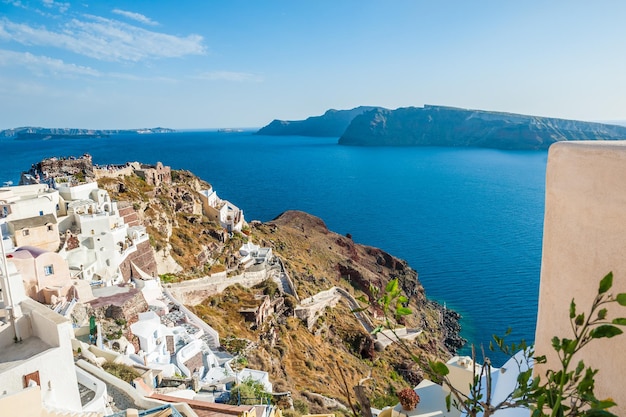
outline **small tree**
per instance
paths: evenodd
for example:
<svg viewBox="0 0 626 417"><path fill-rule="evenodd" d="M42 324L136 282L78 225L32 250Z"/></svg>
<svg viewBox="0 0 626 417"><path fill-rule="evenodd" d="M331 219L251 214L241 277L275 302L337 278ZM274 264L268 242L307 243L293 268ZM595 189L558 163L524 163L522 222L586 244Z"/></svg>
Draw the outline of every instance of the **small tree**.
<svg viewBox="0 0 626 417"><path fill-rule="evenodd" d="M262 383L251 378L247 378L238 384L231 390L229 404L236 405L250 405L267 404L271 399L271 394L266 392L263 384Z"/></svg>
<svg viewBox="0 0 626 417"><path fill-rule="evenodd" d="M529 409L534 417L616 416L607 410L617 404L611 399L598 399L594 392L594 378L599 371L586 366L582 360L574 363L574 356L594 339L611 338L623 333L619 326L626 326L626 318L609 319L607 306L613 304L626 305L626 293L621 293L614 296L609 293L613 283L613 275L610 271L600 282L598 290L588 314L578 312L574 300L570 302L569 316L573 333L573 338L560 338L555 336L551 341L558 358L558 366L545 372L545 378L533 374L532 363L547 364L546 356L536 356L534 350L523 341L518 344L506 345L504 337L494 336L494 341L490 346L491 351L497 349L511 357L521 349L523 357L518 363L520 370L514 390L508 394L506 398L496 403L492 397L491 365L489 359L485 358L480 373L476 374L468 394L453 385L448 377L449 369L445 363L436 359L430 359L416 356L405 342L394 334L399 345L436 380L440 381L449 388L450 392L446 399L446 405L449 410L452 405L469 416L480 416L487 417L502 409L523 407ZM393 314L396 318L412 313L405 305L408 299L401 293L397 279L389 282L377 303L386 316L385 325L375 329L374 333L380 332L385 326L393 331L389 317ZM373 293L377 293L377 289L372 289ZM473 348L472 357L476 356Z"/></svg>

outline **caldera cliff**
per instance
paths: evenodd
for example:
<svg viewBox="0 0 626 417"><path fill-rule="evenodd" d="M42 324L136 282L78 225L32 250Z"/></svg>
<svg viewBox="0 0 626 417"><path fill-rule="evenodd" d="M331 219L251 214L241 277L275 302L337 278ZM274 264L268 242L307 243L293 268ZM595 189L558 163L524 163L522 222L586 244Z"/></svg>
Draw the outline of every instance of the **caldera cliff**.
<svg viewBox="0 0 626 417"><path fill-rule="evenodd" d="M372 110L355 117L340 138L338 144L345 145L372 146L431 146L454 147L479 147L509 150L544 150L556 141L585 140L615 140L626 139L626 127L606 124L506 113L427 105L422 108L416 107L399 108L395 110L379 109Z"/></svg>
<svg viewBox="0 0 626 417"><path fill-rule="evenodd" d="M292 121L280 120L274 120L268 125L260 129L256 134L259 135L284 136L284 135L297 136L332 137L340 137L354 117L368 111L376 109L378 107L365 106L361 106L348 110L338 110L330 109L320 116L314 116L310 117L305 120Z"/></svg>

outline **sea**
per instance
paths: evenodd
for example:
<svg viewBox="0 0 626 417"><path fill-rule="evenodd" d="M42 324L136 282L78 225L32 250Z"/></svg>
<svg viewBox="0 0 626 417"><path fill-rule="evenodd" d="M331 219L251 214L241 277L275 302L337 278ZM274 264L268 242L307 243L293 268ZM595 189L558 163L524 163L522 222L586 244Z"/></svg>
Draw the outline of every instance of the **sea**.
<svg viewBox="0 0 626 417"><path fill-rule="evenodd" d="M468 355L470 344L475 345L479 361L483 350L495 366L502 366L507 356L487 350L493 334L502 335L511 328L508 340L533 342L537 312L544 210L545 175L547 151L508 151L472 148L406 147L354 147L337 145L338 138L316 138L293 136L257 136L250 130L225 132L215 131L184 131L160 134L128 134L99 138L35 140L0 139L0 183L10 181L17 185L21 173L43 158L92 155L94 163L102 165L138 161L152 164L158 161L175 169L187 169L210 183L222 199L226 199L244 210L246 220L270 221L286 210L301 210L320 217L333 232L351 235L355 242L380 248L407 261L417 272L428 297L461 314L462 335L470 342L460 353Z"/></svg>

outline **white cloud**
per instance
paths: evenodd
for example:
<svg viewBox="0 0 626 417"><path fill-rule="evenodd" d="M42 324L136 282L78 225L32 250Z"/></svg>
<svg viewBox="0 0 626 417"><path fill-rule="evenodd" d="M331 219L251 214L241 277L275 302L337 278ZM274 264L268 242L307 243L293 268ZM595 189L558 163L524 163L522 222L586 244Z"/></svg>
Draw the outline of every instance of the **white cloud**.
<svg viewBox="0 0 626 417"><path fill-rule="evenodd" d="M64 2L56 2L53 0L43 0L43 5L48 8L55 8L55 7L59 9L59 12L64 13L70 8L70 3Z"/></svg>
<svg viewBox="0 0 626 417"><path fill-rule="evenodd" d="M119 9L114 9L112 12L116 14L121 15L144 24L154 26L158 25L158 23L154 21L142 14L123 10Z"/></svg>
<svg viewBox="0 0 626 417"><path fill-rule="evenodd" d="M68 50L78 54L105 61L126 61L137 62L144 59L181 57L187 55L200 55L206 53L202 36L193 34L186 37L182 37L151 31L118 21L94 16L86 16L87 20L72 19L65 24L60 31L52 31L42 27L34 27L24 24L15 23L5 18L0 21L0 37L12 40L25 45L50 46Z"/></svg>
<svg viewBox="0 0 626 417"><path fill-rule="evenodd" d="M254 74L242 72L222 71L213 71L199 74L196 78L206 80L219 80L234 81L239 82L252 81L257 82L263 79L259 76Z"/></svg>
<svg viewBox="0 0 626 417"><path fill-rule="evenodd" d="M77 75L100 76L100 72L89 67L66 63L60 59L56 59L45 56L37 56L27 52L17 52L6 50L0 50L0 67L17 66L25 67L37 75L45 75L49 74L65 76L72 75Z"/></svg>

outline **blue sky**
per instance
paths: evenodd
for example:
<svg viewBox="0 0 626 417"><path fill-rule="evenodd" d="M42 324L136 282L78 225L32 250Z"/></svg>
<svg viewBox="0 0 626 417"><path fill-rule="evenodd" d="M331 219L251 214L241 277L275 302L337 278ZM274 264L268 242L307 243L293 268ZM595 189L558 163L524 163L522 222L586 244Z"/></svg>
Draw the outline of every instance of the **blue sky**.
<svg viewBox="0 0 626 417"><path fill-rule="evenodd" d="M182 129L263 126L275 118L293 120L321 114L329 108L346 109L361 105L376 105L391 108L435 104L584 120L626 120L626 1L508 1L386 0L184 1L56 1L0 0L0 129L28 125L52 127L129 128L161 126Z"/></svg>

